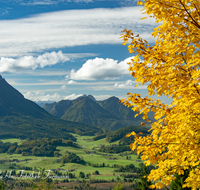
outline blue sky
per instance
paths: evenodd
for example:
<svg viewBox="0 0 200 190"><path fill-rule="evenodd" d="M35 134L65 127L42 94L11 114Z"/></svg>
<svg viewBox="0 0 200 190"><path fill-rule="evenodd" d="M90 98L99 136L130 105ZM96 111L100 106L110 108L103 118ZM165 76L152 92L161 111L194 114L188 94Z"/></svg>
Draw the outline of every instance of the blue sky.
<svg viewBox="0 0 200 190"><path fill-rule="evenodd" d="M129 75L127 63L134 54L129 54L126 46L123 46L120 37L121 31L125 28L133 30L133 34L139 34L150 43L154 43L155 39L150 35L156 26L154 19L141 20L144 16L141 12L141 6L136 6L137 1L131 0L1 0L0 7L0 74L13 86L27 98L36 101L58 101L62 99L73 99L84 94L91 94L98 100L106 99L112 96L116 96L120 98L125 98L127 92L139 93L143 96L147 96L147 85L135 87L134 78Z"/></svg>

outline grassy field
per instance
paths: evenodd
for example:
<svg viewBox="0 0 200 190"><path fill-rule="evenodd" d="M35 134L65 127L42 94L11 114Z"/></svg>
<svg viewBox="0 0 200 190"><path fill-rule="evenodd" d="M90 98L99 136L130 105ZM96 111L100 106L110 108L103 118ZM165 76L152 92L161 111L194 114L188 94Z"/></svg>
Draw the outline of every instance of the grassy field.
<svg viewBox="0 0 200 190"><path fill-rule="evenodd" d="M3 140L0 139L3 143L4 143L8 142L13 143L17 142L18 144L22 144L21 143L23 140L12 138L14 139L1 139Z"/></svg>
<svg viewBox="0 0 200 190"><path fill-rule="evenodd" d="M98 147L102 145L118 144L118 142L110 143L106 142L105 138L97 141L92 141L92 136L84 136L74 135L78 139L77 143L82 146L80 148L68 147L63 147L59 146L57 148L62 156L57 157L47 157L25 156L21 156L21 154L13 154L11 155L3 153L0 154L0 170L4 171L5 170L19 170L19 167L32 167L33 169L37 168L37 169L45 167L45 169L50 170L59 168L64 170L71 169L76 169L71 173L75 173L75 176L78 177L80 172L84 172L86 174L91 174L91 178L100 179L107 179L105 180L114 179L120 176L121 172L113 172L117 168L112 167L114 164L126 166L125 165L133 164L138 167L139 162L136 162L138 156L131 154L130 150L126 152L132 157L127 161L126 157L119 154L104 153L98 151ZM67 151L74 153L83 158L86 163L87 164L66 163L63 165L56 161L60 159L66 154L66 150ZM20 143L23 142L19 139L4 139L3 142L15 142ZM95 164L102 164L104 163L106 167L93 167L88 165L88 163ZM8 162L8 160L12 160L17 158L21 162ZM84 151L96 151L96 153L89 154ZM92 175L97 170L99 171L100 175ZM108 158L116 158L116 160L108 160Z"/></svg>

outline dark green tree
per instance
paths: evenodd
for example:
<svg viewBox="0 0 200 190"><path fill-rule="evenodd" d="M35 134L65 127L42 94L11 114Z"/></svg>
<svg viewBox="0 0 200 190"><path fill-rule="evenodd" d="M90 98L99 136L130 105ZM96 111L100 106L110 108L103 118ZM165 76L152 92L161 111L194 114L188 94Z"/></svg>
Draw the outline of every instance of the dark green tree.
<svg viewBox="0 0 200 190"><path fill-rule="evenodd" d="M146 166L145 164L141 163L140 165L139 163L140 169L140 175L139 180L137 184L138 187L137 190L148 190L152 189L148 186L152 185L152 182L150 181L148 181L147 177L149 174L151 170L152 168L153 170L153 165L152 167L150 166Z"/></svg>
<svg viewBox="0 0 200 190"><path fill-rule="evenodd" d="M172 181L170 185L170 190L191 190L191 188L185 187L187 188L183 188L182 186L184 183L184 182L187 178L189 174L190 170L189 168L188 170L184 170L184 174L182 175L178 175L176 172L174 176L175 178L176 176L175 180Z"/></svg>
<svg viewBox="0 0 200 190"><path fill-rule="evenodd" d="M4 190L5 188L5 186L1 180L0 182L0 190Z"/></svg>
<svg viewBox="0 0 200 190"><path fill-rule="evenodd" d="M100 174L98 170L97 170L92 174L97 175L99 175Z"/></svg>
<svg viewBox="0 0 200 190"><path fill-rule="evenodd" d="M85 176L84 172L80 172L79 175L79 177L84 178L85 178Z"/></svg>

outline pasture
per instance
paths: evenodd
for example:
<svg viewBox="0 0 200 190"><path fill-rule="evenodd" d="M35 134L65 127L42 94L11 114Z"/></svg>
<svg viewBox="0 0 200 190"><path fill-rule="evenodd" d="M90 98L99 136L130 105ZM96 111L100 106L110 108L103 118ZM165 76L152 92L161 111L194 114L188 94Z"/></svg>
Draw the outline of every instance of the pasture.
<svg viewBox="0 0 200 190"><path fill-rule="evenodd" d="M86 174L91 174L90 178L99 179L107 179L105 180L120 178L120 174L125 174L122 172L115 172L115 165L121 165L123 166L131 164L135 165L137 167L140 162L138 162L137 155L131 154L131 151L127 151L122 154L121 153L117 154L101 152L97 150L103 145L107 146L108 145L118 144L118 142L110 143L106 142L106 138L95 141L92 141L92 136L80 136L76 134L77 142L80 146L80 148L70 147L66 147L58 146L57 148L62 156L54 157L25 156L23 156L20 154L14 154L10 155L5 153L0 153L0 170L4 171L13 170L20 170L20 168L27 168L26 172L32 172L29 170L30 166L32 170L43 168L45 167L46 170L57 170L62 173L66 173L66 170L76 170L72 172L77 177L79 177L79 173L83 172ZM82 164L72 163L67 163L63 164L59 161L66 153L66 151L71 152L76 154L86 162ZM2 142L9 142L13 143L14 142L20 143L23 142L19 139L3 139ZM95 175L93 174L97 170L100 175ZM98 167L92 167L96 164L98 164ZM127 154L130 157L127 161ZM110 160L114 158L116 160ZM16 159L18 161L12 161ZM99 167L103 165L105 167Z"/></svg>

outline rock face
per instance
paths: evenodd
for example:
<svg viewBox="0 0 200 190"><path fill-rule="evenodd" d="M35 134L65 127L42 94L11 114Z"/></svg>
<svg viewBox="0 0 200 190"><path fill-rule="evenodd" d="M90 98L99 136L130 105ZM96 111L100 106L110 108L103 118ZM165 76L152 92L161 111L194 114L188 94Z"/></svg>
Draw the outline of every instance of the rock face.
<svg viewBox="0 0 200 190"><path fill-rule="evenodd" d="M86 96L88 97L92 100L96 102L96 99L91 95Z"/></svg>

